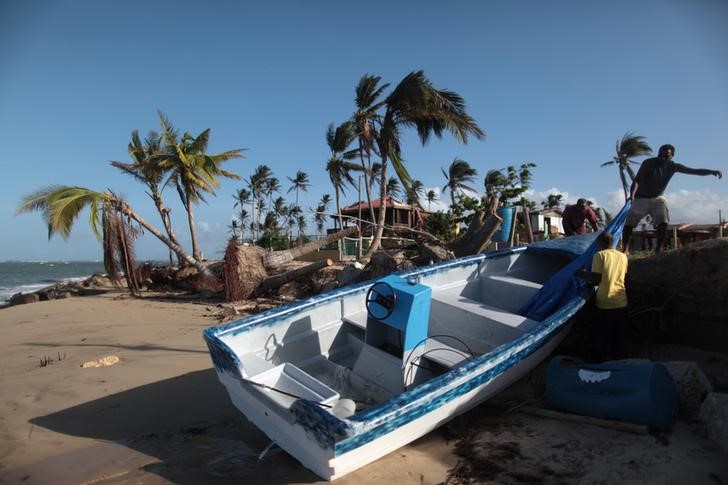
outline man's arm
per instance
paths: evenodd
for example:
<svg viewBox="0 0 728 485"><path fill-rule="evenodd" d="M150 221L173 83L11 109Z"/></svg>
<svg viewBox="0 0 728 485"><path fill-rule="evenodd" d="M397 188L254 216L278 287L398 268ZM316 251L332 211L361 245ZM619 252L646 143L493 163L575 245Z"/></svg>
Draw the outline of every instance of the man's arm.
<svg viewBox="0 0 728 485"><path fill-rule="evenodd" d="M587 283L593 285L598 285L601 281L601 273L591 272L584 269L580 269L574 274L579 278L583 279Z"/></svg>
<svg viewBox="0 0 728 485"><path fill-rule="evenodd" d="M676 172L692 175L704 176L713 175L719 178L722 178L722 172L719 170L705 169L701 169L691 168L675 162L675 168Z"/></svg>
<svg viewBox="0 0 728 485"><path fill-rule="evenodd" d="M643 179L648 170L649 161L644 161L640 166L630 188L629 201L633 201L641 180Z"/></svg>
<svg viewBox="0 0 728 485"><path fill-rule="evenodd" d="M591 225L594 232L598 232L598 219L597 215L594 210L589 207L587 207L586 215Z"/></svg>

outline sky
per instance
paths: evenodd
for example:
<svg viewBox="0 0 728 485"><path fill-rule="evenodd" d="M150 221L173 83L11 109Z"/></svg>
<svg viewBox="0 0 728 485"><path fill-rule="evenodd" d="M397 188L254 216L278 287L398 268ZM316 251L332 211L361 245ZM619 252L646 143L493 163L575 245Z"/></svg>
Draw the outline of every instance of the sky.
<svg viewBox="0 0 728 485"><path fill-rule="evenodd" d="M599 166L613 157L616 141L629 131L644 136L655 152L665 142L676 146L675 160L691 167L720 169L728 176L728 2L719 0L571 1L281 1L76 1L2 0L0 10L0 260L101 260L102 250L82 213L67 241L58 236L48 240L45 224L38 213L14 215L21 197L51 183L118 192L152 224L162 226L144 187L108 164L112 160L129 162L127 148L132 130L159 130L157 110L164 112L178 129L196 135L210 127L209 154L245 147L245 158L226 163L225 168L247 178L260 163L269 165L286 190L297 169L309 173L311 188L299 198L304 210L315 206L323 193L334 194L324 166L330 154L324 138L328 124L344 122L354 111L354 88L363 74L375 74L393 86L411 71L422 69L436 88L453 90L465 99L467 110L487 135L464 146L448 135L422 146L414 132L405 130L402 150L409 172L427 187L440 191L445 182L441 169L459 157L478 169L478 189L487 171L528 162L537 163L530 198L539 202L550 193L561 193L568 202L583 196L612 212L624 203L616 168ZM709 223L728 213L728 178L675 175L666 192L673 222ZM200 242L206 258L221 257L226 242L236 190L245 186L243 181L224 180L216 194L195 209ZM190 249L186 220L175 191L164 192L178 238ZM167 248L147 233L137 243L137 259L165 259ZM357 189L348 189L344 203L357 201Z"/></svg>

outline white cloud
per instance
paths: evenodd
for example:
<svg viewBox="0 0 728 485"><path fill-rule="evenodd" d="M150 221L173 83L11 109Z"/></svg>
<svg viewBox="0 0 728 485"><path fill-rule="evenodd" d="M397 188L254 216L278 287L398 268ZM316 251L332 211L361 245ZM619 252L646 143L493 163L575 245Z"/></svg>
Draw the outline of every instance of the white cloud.
<svg viewBox="0 0 728 485"><path fill-rule="evenodd" d="M728 207L728 194L720 194L708 189L694 191L681 189L675 192L670 192L665 194L668 201L671 222L676 223L693 223L697 224L718 223L718 211L722 209L722 217L727 219Z"/></svg>

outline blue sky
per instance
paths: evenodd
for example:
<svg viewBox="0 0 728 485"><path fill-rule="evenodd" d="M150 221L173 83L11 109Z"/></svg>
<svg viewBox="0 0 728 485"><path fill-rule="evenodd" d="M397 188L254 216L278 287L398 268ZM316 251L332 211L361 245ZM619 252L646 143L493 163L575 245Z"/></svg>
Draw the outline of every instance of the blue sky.
<svg viewBox="0 0 728 485"><path fill-rule="evenodd" d="M101 259L101 250L82 215L67 242L57 236L49 242L39 214L13 216L20 197L42 186L57 183L118 191L153 224L161 225L142 187L109 165L110 160L129 161L126 149L132 131L158 129L157 109L164 111L179 129L196 134L211 127L210 152L247 147L246 158L228 163L226 167L246 178L258 164L266 163L284 183L300 169L309 173L313 187L301 197L301 206L312 207L323 193L333 193L324 168L329 153L324 139L327 124L343 122L354 111L354 88L363 73L376 74L394 85L412 70L423 69L436 87L452 89L464 97L468 110L488 136L462 146L447 136L422 147L413 132L406 132L403 153L411 173L431 189L445 184L440 170L458 156L479 169L479 188L486 170L528 161L536 164L532 199L538 200L554 190L572 200L584 196L613 211L620 202L617 170L598 166L613 156L615 141L629 130L644 136L654 149L666 142L677 146L676 160L693 167L728 170L725 139L728 131L728 3L721 1L464 1L338 2L328 1L210 2L166 1L146 2L9 0L0 3L0 223L0 260ZM718 208L728 213L728 179L676 175L667 191L673 222L716 222ZM208 258L221 255L239 181L225 181L219 191L196 211L203 249ZM138 241L138 258L165 258L166 248L148 235ZM180 240L188 241L182 209L173 190L166 193ZM346 201L354 202L357 192L350 189Z"/></svg>

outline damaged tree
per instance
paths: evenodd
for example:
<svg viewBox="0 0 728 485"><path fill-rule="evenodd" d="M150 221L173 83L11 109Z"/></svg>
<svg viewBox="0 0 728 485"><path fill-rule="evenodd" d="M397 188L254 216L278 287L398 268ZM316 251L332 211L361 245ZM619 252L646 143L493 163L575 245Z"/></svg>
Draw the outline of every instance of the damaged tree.
<svg viewBox="0 0 728 485"><path fill-rule="evenodd" d="M358 232L358 226L354 226L338 232L320 240L301 246L285 250L269 252L254 246L246 246L233 239L228 242L223 269L225 288L225 300L230 301L235 301L247 299L254 294L280 287L286 283L331 265L332 261L327 259L287 271L280 270L296 258L316 251L332 243Z"/></svg>

